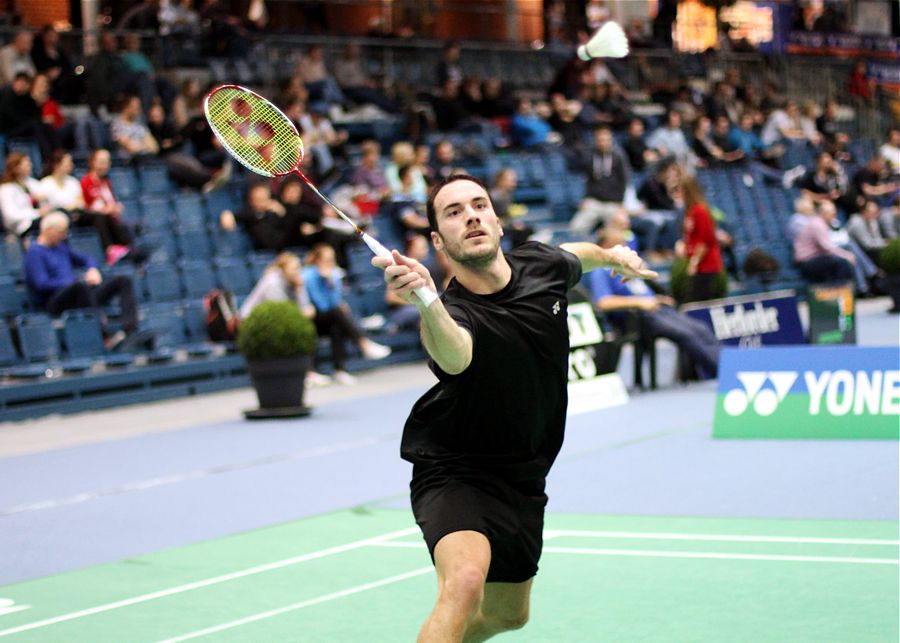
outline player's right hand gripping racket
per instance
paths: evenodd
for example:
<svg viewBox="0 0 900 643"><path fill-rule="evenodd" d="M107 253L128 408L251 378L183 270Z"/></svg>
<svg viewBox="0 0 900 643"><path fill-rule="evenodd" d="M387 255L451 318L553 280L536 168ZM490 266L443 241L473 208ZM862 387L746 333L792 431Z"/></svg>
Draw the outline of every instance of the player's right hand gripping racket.
<svg viewBox="0 0 900 643"><path fill-rule="evenodd" d="M363 230L316 187L299 169L304 156L304 148L300 135L291 120L269 101L250 90L236 85L222 85L212 90L204 100L205 115L215 135L229 153L239 162L253 172L268 177L284 176L291 173L298 175L320 198L334 209L341 218L351 225L374 254L393 260L391 252ZM415 289L416 296L428 307L438 298L436 293L425 287Z"/></svg>

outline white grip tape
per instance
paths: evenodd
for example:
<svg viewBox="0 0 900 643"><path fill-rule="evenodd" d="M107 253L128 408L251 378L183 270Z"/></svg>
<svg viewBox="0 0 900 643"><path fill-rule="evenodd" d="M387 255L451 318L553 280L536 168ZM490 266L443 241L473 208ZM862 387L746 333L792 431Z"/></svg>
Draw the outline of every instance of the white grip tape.
<svg viewBox="0 0 900 643"><path fill-rule="evenodd" d="M393 263L393 257L391 252L370 235L363 233L362 237L365 243L376 256L384 257L390 259ZM437 294L426 287L421 287L414 290L415 293L425 305L427 307L439 298Z"/></svg>

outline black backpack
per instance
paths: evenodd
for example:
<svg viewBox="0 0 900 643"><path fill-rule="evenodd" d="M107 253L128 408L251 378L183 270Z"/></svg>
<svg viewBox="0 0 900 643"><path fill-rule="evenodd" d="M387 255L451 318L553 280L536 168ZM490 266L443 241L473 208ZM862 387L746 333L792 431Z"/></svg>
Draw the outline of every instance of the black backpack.
<svg viewBox="0 0 900 643"><path fill-rule="evenodd" d="M204 296L204 305L206 312L206 322L207 330L210 340L217 342L235 341L239 320L238 312L233 295L230 290L220 289L213 289Z"/></svg>

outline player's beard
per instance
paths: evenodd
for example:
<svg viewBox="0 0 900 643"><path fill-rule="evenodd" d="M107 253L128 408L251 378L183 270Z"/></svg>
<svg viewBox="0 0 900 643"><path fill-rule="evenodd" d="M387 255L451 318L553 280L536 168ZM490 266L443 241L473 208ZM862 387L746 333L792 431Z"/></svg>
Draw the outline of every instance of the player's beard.
<svg viewBox="0 0 900 643"><path fill-rule="evenodd" d="M491 264L497 257L500 245L499 240L499 236L494 236L486 232L486 234L491 242L479 244L477 248L466 248L466 239L451 242L447 239L442 237L444 242L444 251L450 259L459 264L472 268L482 268Z"/></svg>

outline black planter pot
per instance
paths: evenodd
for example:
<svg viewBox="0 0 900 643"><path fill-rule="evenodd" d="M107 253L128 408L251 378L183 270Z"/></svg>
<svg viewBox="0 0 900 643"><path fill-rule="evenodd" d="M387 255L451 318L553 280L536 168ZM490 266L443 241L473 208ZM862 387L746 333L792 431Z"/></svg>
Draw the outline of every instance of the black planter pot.
<svg viewBox="0 0 900 643"><path fill-rule="evenodd" d="M310 414L311 410L304 405L305 377L312 364L312 356L305 355L292 358L247 362L248 372L258 397L260 409L245 412L245 417L253 419L284 417L302 417Z"/></svg>
<svg viewBox="0 0 900 643"><path fill-rule="evenodd" d="M890 312L895 313L900 312L900 274L888 274L885 279L885 283L888 294L892 297L893 306Z"/></svg>

